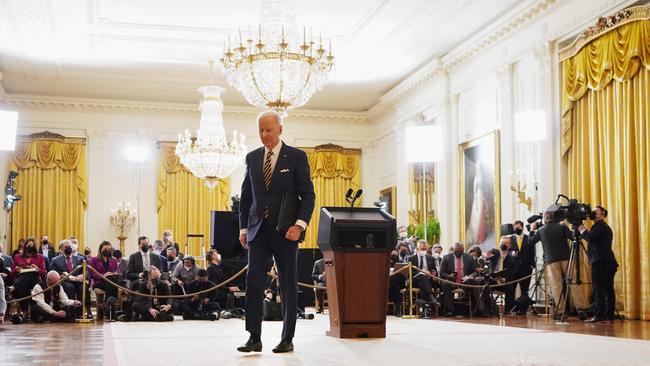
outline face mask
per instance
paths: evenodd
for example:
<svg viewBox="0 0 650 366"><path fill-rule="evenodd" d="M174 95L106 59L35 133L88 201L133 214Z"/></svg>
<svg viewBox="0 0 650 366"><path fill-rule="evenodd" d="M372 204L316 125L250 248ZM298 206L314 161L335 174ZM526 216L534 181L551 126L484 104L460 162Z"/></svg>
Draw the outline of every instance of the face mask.
<svg viewBox="0 0 650 366"><path fill-rule="evenodd" d="M152 278L151 281L152 286L156 287L158 284L158 280L159 279L155 278L156 279Z"/></svg>
<svg viewBox="0 0 650 366"><path fill-rule="evenodd" d="M514 230L515 234L517 235L521 235L523 233L523 229L519 228L518 228Z"/></svg>
<svg viewBox="0 0 650 366"><path fill-rule="evenodd" d="M422 250L418 251L418 253L421 257L422 256L426 255L426 251L425 250Z"/></svg>
<svg viewBox="0 0 650 366"><path fill-rule="evenodd" d="M102 255L107 258L111 258L112 256L112 252L110 251L104 251L103 250Z"/></svg>
<svg viewBox="0 0 650 366"><path fill-rule="evenodd" d="M460 257L462 256L463 252L454 252L454 254L456 257Z"/></svg>
<svg viewBox="0 0 650 366"><path fill-rule="evenodd" d="M406 250L402 250L401 252L400 250L400 255L403 256L405 256L407 252Z"/></svg>
<svg viewBox="0 0 650 366"><path fill-rule="evenodd" d="M594 211L590 211L592 212L589 212L588 216L591 221L592 219L592 221L596 219L596 212Z"/></svg>
<svg viewBox="0 0 650 366"><path fill-rule="evenodd" d="M502 251L506 251L508 250L508 246L505 244L501 244L500 246L500 250Z"/></svg>
<svg viewBox="0 0 650 366"><path fill-rule="evenodd" d="M72 253L72 249L71 247L67 247L64 249L64 253L66 256L70 256Z"/></svg>
<svg viewBox="0 0 650 366"><path fill-rule="evenodd" d="M173 243L173 236L168 236L167 238L168 242Z"/></svg>
<svg viewBox="0 0 650 366"><path fill-rule="evenodd" d="M141 247L141 251L145 253L147 253L149 249L148 246L144 245L142 246Z"/></svg>
<svg viewBox="0 0 650 366"><path fill-rule="evenodd" d="M43 240L42 243L42 245L47 246L49 244L48 240Z"/></svg>
<svg viewBox="0 0 650 366"><path fill-rule="evenodd" d="M185 266L184 268L188 271L193 267L190 266Z"/></svg>
<svg viewBox="0 0 650 366"><path fill-rule="evenodd" d="M35 254L36 252L36 251L35 247L30 246L25 248L26 253L31 254Z"/></svg>
<svg viewBox="0 0 650 366"><path fill-rule="evenodd" d="M436 252L434 252L433 255L434 258L438 258L440 257L440 253Z"/></svg>
<svg viewBox="0 0 650 366"><path fill-rule="evenodd" d="M167 257L168 261L174 261L175 259L175 257L171 256L169 256Z"/></svg>
<svg viewBox="0 0 650 366"><path fill-rule="evenodd" d="M399 238L401 239L405 239L407 237L407 233L405 232L400 232L399 234Z"/></svg>

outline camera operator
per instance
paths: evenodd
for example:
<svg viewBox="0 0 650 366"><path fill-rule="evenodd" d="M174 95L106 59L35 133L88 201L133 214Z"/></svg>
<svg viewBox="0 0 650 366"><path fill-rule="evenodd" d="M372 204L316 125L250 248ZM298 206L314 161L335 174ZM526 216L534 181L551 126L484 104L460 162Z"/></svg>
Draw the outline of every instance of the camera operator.
<svg viewBox="0 0 650 366"><path fill-rule="evenodd" d="M546 266L554 302L556 306L556 317L564 313L564 302L562 298L563 279L566 274L570 255L569 241L574 237L567 226L561 224L556 218L556 213L559 209L559 205L551 205L544 214L545 225L538 229L529 241L532 246L541 240L543 249L543 259ZM578 316L582 319L586 319L586 314L583 310L587 307L582 292L574 285L570 292L572 301L578 312Z"/></svg>
<svg viewBox="0 0 650 366"><path fill-rule="evenodd" d="M583 238L588 241L588 259L591 266L592 282L592 293L594 304L594 316L585 322L597 322L603 320L612 320L614 316L615 306L614 278L618 265L612 250L612 244L613 234L611 229L605 221L607 214L607 210L601 206L596 206L594 210L590 213L590 219L594 221L591 231L586 230L585 225L580 225L579 230Z"/></svg>

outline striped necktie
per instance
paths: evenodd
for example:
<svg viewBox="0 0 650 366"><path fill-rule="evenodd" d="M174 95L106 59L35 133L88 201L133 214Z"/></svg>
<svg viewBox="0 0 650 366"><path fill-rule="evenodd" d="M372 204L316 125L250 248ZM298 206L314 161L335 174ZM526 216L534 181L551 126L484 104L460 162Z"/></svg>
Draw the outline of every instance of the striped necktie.
<svg viewBox="0 0 650 366"><path fill-rule="evenodd" d="M263 180L265 188L268 191L271 182L272 172L271 165L271 161L273 153L270 149L269 151L264 162L263 173ZM264 214L264 218L268 218L269 215L269 211L268 204L265 208Z"/></svg>

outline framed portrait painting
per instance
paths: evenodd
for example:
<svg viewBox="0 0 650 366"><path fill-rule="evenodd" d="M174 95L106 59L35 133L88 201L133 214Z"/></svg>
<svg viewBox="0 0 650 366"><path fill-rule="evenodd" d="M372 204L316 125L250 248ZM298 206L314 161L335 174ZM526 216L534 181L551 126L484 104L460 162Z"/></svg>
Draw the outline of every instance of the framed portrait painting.
<svg viewBox="0 0 650 366"><path fill-rule="evenodd" d="M391 187L387 188L380 191L379 201L386 203L386 212L390 214L394 217L396 217L396 186Z"/></svg>
<svg viewBox="0 0 650 366"><path fill-rule="evenodd" d="M497 246L500 223L500 200L499 131L496 130L459 145L459 217L460 239L465 245L466 250L473 245L479 245L484 252Z"/></svg>

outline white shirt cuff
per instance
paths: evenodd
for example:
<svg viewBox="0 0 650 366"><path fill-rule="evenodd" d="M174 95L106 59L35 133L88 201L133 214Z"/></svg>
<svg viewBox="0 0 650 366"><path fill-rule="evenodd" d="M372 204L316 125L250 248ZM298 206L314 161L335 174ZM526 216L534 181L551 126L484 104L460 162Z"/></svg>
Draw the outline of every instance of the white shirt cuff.
<svg viewBox="0 0 650 366"><path fill-rule="evenodd" d="M301 227L303 231L305 231L307 227L307 223L305 221L298 219L295 224Z"/></svg>
<svg viewBox="0 0 650 366"><path fill-rule="evenodd" d="M240 229L240 235L247 234L247 228L242 228L244 229Z"/></svg>

